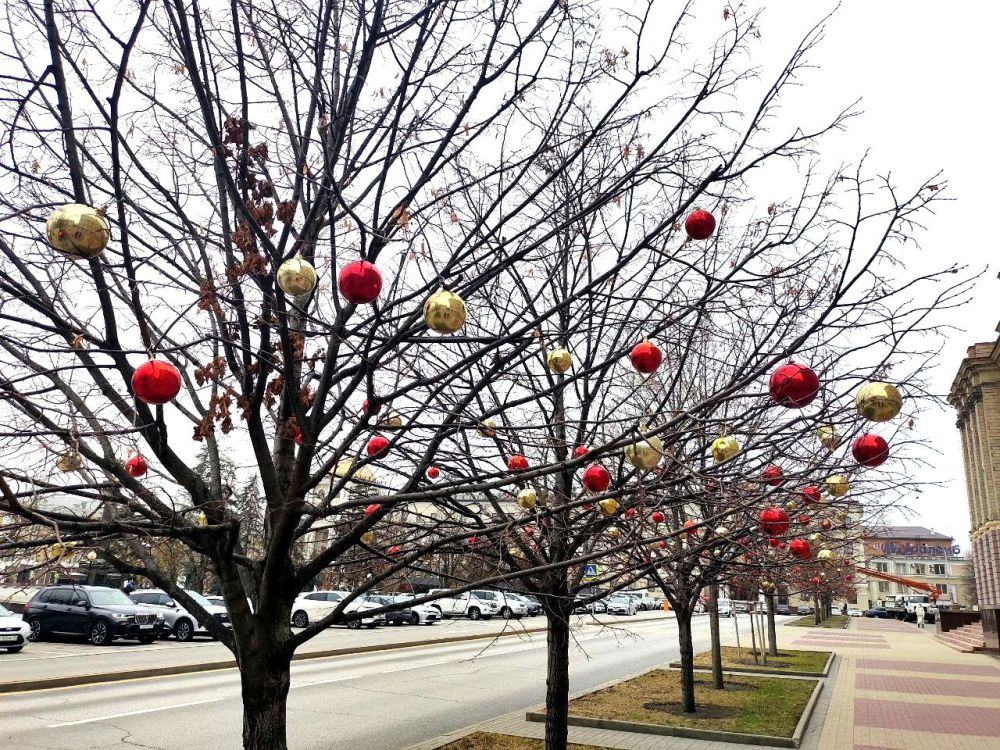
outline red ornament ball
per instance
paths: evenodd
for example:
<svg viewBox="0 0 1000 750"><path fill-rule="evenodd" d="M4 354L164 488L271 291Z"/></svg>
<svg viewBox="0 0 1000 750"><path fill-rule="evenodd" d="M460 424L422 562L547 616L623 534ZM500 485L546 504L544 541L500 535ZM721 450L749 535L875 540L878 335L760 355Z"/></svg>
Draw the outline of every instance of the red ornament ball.
<svg viewBox="0 0 1000 750"><path fill-rule="evenodd" d="M358 260L349 263L340 270L338 281L338 287L343 297L349 302L355 304L369 304L376 300L382 288L382 277L376 266L368 261Z"/></svg>
<svg viewBox="0 0 1000 750"><path fill-rule="evenodd" d="M636 517L637 513L636 509L633 507L626 509L623 515L625 519L632 519Z"/></svg>
<svg viewBox="0 0 1000 750"><path fill-rule="evenodd" d="M388 452L389 440L383 436L378 435L374 436L368 441L366 449L369 457L378 457Z"/></svg>
<svg viewBox="0 0 1000 750"><path fill-rule="evenodd" d="M660 542L659 540L658 546L660 550L666 549L667 545L665 540L661 540Z"/></svg>
<svg viewBox="0 0 1000 750"><path fill-rule="evenodd" d="M534 528L530 526L524 528L524 532L528 537L532 536L534 532Z"/></svg>
<svg viewBox="0 0 1000 750"><path fill-rule="evenodd" d="M810 521L809 515L800 515L798 518L799 523L804 526L808 525Z"/></svg>
<svg viewBox="0 0 1000 750"><path fill-rule="evenodd" d="M366 517L371 515L380 510L380 504L371 504L366 507L364 513Z"/></svg>
<svg viewBox="0 0 1000 750"><path fill-rule="evenodd" d="M811 557L811 549L808 541L804 539L793 539L789 546L790 552L794 558L806 560Z"/></svg>
<svg viewBox="0 0 1000 750"><path fill-rule="evenodd" d="M148 467L147 463L141 455L137 454L128 458L124 465L124 469L127 474L135 479L143 476L147 473Z"/></svg>
<svg viewBox="0 0 1000 750"><path fill-rule="evenodd" d="M813 401L819 391L819 379L815 372L809 367L795 363L788 363L775 370L770 379L769 386L770 396L775 403L789 408L803 408Z"/></svg>
<svg viewBox="0 0 1000 750"><path fill-rule="evenodd" d="M527 460L523 455L515 454L508 461L508 469L513 472L519 472L527 470L529 465Z"/></svg>
<svg viewBox="0 0 1000 750"><path fill-rule="evenodd" d="M818 576L814 576L813 578L812 576L811 582L813 586L818 586L820 583L820 579Z"/></svg>
<svg viewBox="0 0 1000 750"><path fill-rule="evenodd" d="M786 533L789 527L789 518L784 509L777 507L770 507L761 511L759 515L759 522L761 529L770 535L780 535Z"/></svg>
<svg viewBox="0 0 1000 750"><path fill-rule="evenodd" d="M585 456L589 451L589 450L586 446L580 445L574 449L573 455L577 458Z"/></svg>
<svg viewBox="0 0 1000 750"><path fill-rule="evenodd" d="M853 575L849 574L845 576L845 580L848 582L854 581L853 580Z"/></svg>
<svg viewBox="0 0 1000 750"><path fill-rule="evenodd" d="M780 550L784 550L787 546L787 544L783 541L779 541L778 548Z"/></svg>
<svg viewBox="0 0 1000 750"><path fill-rule="evenodd" d="M368 399L364 399L362 406L362 413L366 416L370 416L379 413L381 406L377 401L370 403Z"/></svg>
<svg viewBox="0 0 1000 750"><path fill-rule="evenodd" d="M181 387L181 374L177 367L168 362L160 360L149 360L141 365L134 371L131 381L132 389L136 397L147 404L160 405L167 403L177 396Z"/></svg>
<svg viewBox="0 0 1000 750"><path fill-rule="evenodd" d="M832 522L828 519L823 519L821 522L821 528L824 530L830 530L832 527Z"/></svg>
<svg viewBox="0 0 1000 750"><path fill-rule="evenodd" d="M815 485L807 485L801 492L801 496L804 502L809 503L819 503L821 500L821 490Z"/></svg>
<svg viewBox="0 0 1000 750"><path fill-rule="evenodd" d="M426 475L430 479L435 479L439 477L440 472L437 467L432 466L427 469Z"/></svg>
<svg viewBox="0 0 1000 750"><path fill-rule="evenodd" d="M889 454L889 446L886 440L878 435L867 433L856 439L852 446L852 454L857 462L868 467L876 467L885 462Z"/></svg>
<svg viewBox="0 0 1000 750"><path fill-rule="evenodd" d="M772 537L768 541L768 543L771 547L776 548L779 546L780 542L777 538Z"/></svg>
<svg viewBox="0 0 1000 750"><path fill-rule="evenodd" d="M630 354L631 363L636 371L645 374L649 374L655 372L662 362L662 354L658 347L647 341L643 341L636 345L632 350Z"/></svg>
<svg viewBox="0 0 1000 750"><path fill-rule="evenodd" d="M480 539L476 536L471 536L467 538L467 543L469 546L473 546L479 543Z"/></svg>
<svg viewBox="0 0 1000 750"><path fill-rule="evenodd" d="M707 211L700 209L696 209L685 219L685 229L689 237L694 240L703 240L711 237L715 230L716 226L716 221L713 215Z"/></svg>
<svg viewBox="0 0 1000 750"><path fill-rule="evenodd" d="M608 489L610 482L610 474L604 467L599 464L592 464L584 471L582 479L583 484L589 491L597 493L603 492Z"/></svg>
<svg viewBox="0 0 1000 750"><path fill-rule="evenodd" d="M783 470L778 466L773 464L766 466L761 475L763 480L764 480L773 486L780 486L783 480Z"/></svg>
<svg viewBox="0 0 1000 750"><path fill-rule="evenodd" d="M660 511L656 511L651 514L651 519L654 523L659 524L664 522L666 517L664 513Z"/></svg>
<svg viewBox="0 0 1000 750"><path fill-rule="evenodd" d="M400 546L394 545L388 548L386 552L390 555L398 554L401 550Z"/></svg>

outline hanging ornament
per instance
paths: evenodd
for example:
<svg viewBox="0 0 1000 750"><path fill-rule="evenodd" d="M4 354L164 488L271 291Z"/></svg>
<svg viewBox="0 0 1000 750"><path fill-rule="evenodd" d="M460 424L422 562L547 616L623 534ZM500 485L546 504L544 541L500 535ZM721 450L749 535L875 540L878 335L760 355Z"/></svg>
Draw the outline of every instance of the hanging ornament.
<svg viewBox="0 0 1000 750"><path fill-rule="evenodd" d="M372 531L366 531L361 535L360 539L362 543L369 546L374 542L375 536Z"/></svg>
<svg viewBox="0 0 1000 750"><path fill-rule="evenodd" d="M607 498L598 502L597 504L600 511L604 516L609 517L615 514L618 508L618 502L612 498Z"/></svg>
<svg viewBox="0 0 1000 750"><path fill-rule="evenodd" d="M401 549L398 545L392 545L387 550L387 555L395 555L400 553Z"/></svg>
<svg viewBox="0 0 1000 750"><path fill-rule="evenodd" d="M861 387L856 396L855 403L858 412L864 419L874 422L883 422L891 420L900 412L902 405L902 398L898 390L892 385L882 382L871 382Z"/></svg>
<svg viewBox="0 0 1000 750"><path fill-rule="evenodd" d="M797 518L801 526L808 526L810 522L810 519L808 515L801 515Z"/></svg>
<svg viewBox="0 0 1000 750"><path fill-rule="evenodd" d="M367 517L379 511L381 506L376 503L374 503L367 506L364 511L364 515Z"/></svg>
<svg viewBox="0 0 1000 750"><path fill-rule="evenodd" d="M626 460L636 468L647 470L654 468L661 460L663 453L663 443L657 436L650 436L626 447L624 453ZM646 430L645 425L641 425L639 429L641 435Z"/></svg>
<svg viewBox="0 0 1000 750"><path fill-rule="evenodd" d="M770 377L769 390L771 398L776 404L790 408L802 409L814 400L819 391L819 380L817 374L807 366L792 362L779 367Z"/></svg>
<svg viewBox="0 0 1000 750"><path fill-rule="evenodd" d="M788 500L784 505L784 507L787 511L792 512L796 511L798 508L798 503L793 500Z"/></svg>
<svg viewBox="0 0 1000 750"><path fill-rule="evenodd" d="M468 546L474 546L480 543L478 536L469 536L466 541Z"/></svg>
<svg viewBox="0 0 1000 750"><path fill-rule="evenodd" d="M761 511L759 515L759 523L762 530L766 533L772 536L779 536L784 534L788 531L789 525L789 519L788 515L782 508L776 507L770 507Z"/></svg>
<svg viewBox="0 0 1000 750"><path fill-rule="evenodd" d="M143 476L147 473L148 468L147 463L143 457L139 454L135 454L127 459L124 465L124 469L127 474L135 479Z"/></svg>
<svg viewBox="0 0 1000 750"><path fill-rule="evenodd" d="M580 445L574 449L573 453L574 457L579 458L585 456L589 451L588 447Z"/></svg>
<svg viewBox="0 0 1000 750"><path fill-rule="evenodd" d="M654 511L651 515L651 519L653 523L658 524L662 523L667 519L664 513L660 511Z"/></svg>
<svg viewBox="0 0 1000 750"><path fill-rule="evenodd" d="M815 485L808 485L801 490L801 496L804 502L809 503L819 503L821 500L821 490Z"/></svg>
<svg viewBox="0 0 1000 750"><path fill-rule="evenodd" d="M91 259L97 257L106 247L110 239L110 226L103 211L81 204L74 203L64 205L54 210L46 223L46 233L49 244L57 251L73 259Z"/></svg>
<svg viewBox="0 0 1000 750"><path fill-rule="evenodd" d="M716 221L713 215L707 211L700 209L696 209L689 214L685 221L685 229L689 238L693 240L705 240L712 236L716 227Z"/></svg>
<svg viewBox="0 0 1000 750"><path fill-rule="evenodd" d="M633 519L637 516L637 512L634 507L630 507L625 510L623 515L625 519Z"/></svg>
<svg viewBox="0 0 1000 750"><path fill-rule="evenodd" d="M428 327L439 333L448 334L457 332L466 323L466 305L460 296L452 292L444 290L439 290L427 298L423 306L424 320Z"/></svg>
<svg viewBox="0 0 1000 750"><path fill-rule="evenodd" d="M616 526L610 526L606 531L608 536L614 539L618 538L620 535L620 529Z"/></svg>
<svg viewBox="0 0 1000 750"><path fill-rule="evenodd" d="M832 475L826 479L825 485L830 496L835 497L843 497L848 493L850 486L848 481L845 477L838 475Z"/></svg>
<svg viewBox="0 0 1000 750"><path fill-rule="evenodd" d="M740 453L740 446L735 437L727 435L717 438L711 445L711 452L716 463L722 463L734 457Z"/></svg>
<svg viewBox="0 0 1000 750"><path fill-rule="evenodd" d="M276 276L278 285L286 295L294 297L309 294L317 285L317 273L311 263L303 258L297 256L283 262L279 267Z"/></svg>
<svg viewBox="0 0 1000 750"><path fill-rule="evenodd" d="M364 399L361 412L363 417L368 418L380 412L381 405L378 401L374 400L370 403L368 399Z"/></svg>
<svg viewBox="0 0 1000 750"><path fill-rule="evenodd" d="M440 473L439 468L432 466L427 469L426 474L428 478L433 480L438 478Z"/></svg>
<svg viewBox="0 0 1000 750"><path fill-rule="evenodd" d="M366 448L368 456L373 458L381 456L388 452L389 444L389 440L380 435L374 435L368 442Z"/></svg>
<svg viewBox="0 0 1000 750"><path fill-rule="evenodd" d="M808 538L811 544L817 544L822 540L821 534L817 533L811 533Z"/></svg>
<svg viewBox="0 0 1000 750"><path fill-rule="evenodd" d="M133 392L138 399L148 404L155 405L162 405L176 397L180 390L182 381L180 371L171 363L161 360L150 360L137 367L132 376L131 383Z"/></svg>
<svg viewBox="0 0 1000 750"><path fill-rule="evenodd" d="M768 544L773 548L777 548L779 544L779 540L773 537L768 539Z"/></svg>
<svg viewBox="0 0 1000 750"><path fill-rule="evenodd" d="M353 459L343 459L335 466L334 476L341 479L350 477L352 481L348 485L349 490L355 492L361 491L356 485L356 483L372 485L376 482L376 477L369 467L365 466L354 468L355 463Z"/></svg>
<svg viewBox="0 0 1000 750"><path fill-rule="evenodd" d="M71 450L59 456L56 460L55 465L58 470L65 473L80 470L83 466L83 458L77 451Z"/></svg>
<svg viewBox="0 0 1000 750"><path fill-rule="evenodd" d="M821 524L821 528L824 530L830 530L832 527L832 522L828 519L822 519Z"/></svg>
<svg viewBox="0 0 1000 750"><path fill-rule="evenodd" d="M842 437L833 425L825 425L817 428L816 433L817 437L822 445L829 451L835 450L841 444Z"/></svg>
<svg viewBox="0 0 1000 750"><path fill-rule="evenodd" d="M534 532L534 528L530 526L528 526L524 528L524 532L526 536L530 537L532 536Z"/></svg>
<svg viewBox="0 0 1000 750"><path fill-rule="evenodd" d="M489 418L480 422L477 428L477 433L483 437L494 437L496 434L496 424L494 418Z"/></svg>
<svg viewBox="0 0 1000 750"><path fill-rule="evenodd" d="M775 583L765 580L760 583L760 586L762 591L766 593L772 593L775 589Z"/></svg>
<svg viewBox="0 0 1000 750"><path fill-rule="evenodd" d="M858 463L868 467L877 467L885 462L889 454L889 446L885 439L878 435L867 433L856 439L852 446L852 454Z"/></svg>
<svg viewBox="0 0 1000 750"><path fill-rule="evenodd" d="M529 466L527 459L523 455L515 454L509 459L507 464L508 468L511 472L519 472L527 470Z"/></svg>
<svg viewBox="0 0 1000 750"><path fill-rule="evenodd" d="M721 526L716 528L715 532L716 536L721 537L725 537L730 534L730 530L725 526Z"/></svg>
<svg viewBox="0 0 1000 750"><path fill-rule="evenodd" d="M351 304L370 304L376 300L382 288L382 276L375 265L365 260L357 260L349 263L342 268L338 277L338 287L342 296Z"/></svg>
<svg viewBox="0 0 1000 750"><path fill-rule="evenodd" d="M202 527L206 527L208 524L208 518L204 511L199 511L196 517L196 522L197 526Z"/></svg>
<svg viewBox="0 0 1000 750"><path fill-rule="evenodd" d="M773 486L781 486L783 479L783 470L778 466L773 464L766 466L761 475L761 478Z"/></svg>
<svg viewBox="0 0 1000 750"><path fill-rule="evenodd" d="M813 586L818 586L821 582L821 580L819 576L816 576L812 577L811 582Z"/></svg>
<svg viewBox="0 0 1000 750"><path fill-rule="evenodd" d="M601 493L608 489L610 482L610 474L604 467L599 464L592 464L583 472L582 483L590 492Z"/></svg>
<svg viewBox="0 0 1000 750"><path fill-rule="evenodd" d="M801 539L793 539L789 545L789 551L792 556L798 559L807 560L811 557L811 549L808 541Z"/></svg>
<svg viewBox="0 0 1000 750"><path fill-rule="evenodd" d="M650 374L656 371L662 362L662 354L658 347L647 340L644 340L633 348L630 354L631 363L636 371L645 374Z"/></svg>
<svg viewBox="0 0 1000 750"><path fill-rule="evenodd" d="M854 577L850 574L844 576L846 582L852 582Z"/></svg>
<svg viewBox="0 0 1000 750"><path fill-rule="evenodd" d="M400 414L394 410L390 409L382 419L377 424L378 427L384 430L396 430L402 428L402 418Z"/></svg>
<svg viewBox="0 0 1000 750"><path fill-rule="evenodd" d="M525 510L531 510L536 506L537 500L537 494L535 490L531 488L525 488L520 490L517 497L517 502L520 507Z"/></svg>
<svg viewBox="0 0 1000 750"><path fill-rule="evenodd" d="M566 348L557 348L548 353L546 361L548 367L553 373L562 374L571 369L572 365L572 355Z"/></svg>

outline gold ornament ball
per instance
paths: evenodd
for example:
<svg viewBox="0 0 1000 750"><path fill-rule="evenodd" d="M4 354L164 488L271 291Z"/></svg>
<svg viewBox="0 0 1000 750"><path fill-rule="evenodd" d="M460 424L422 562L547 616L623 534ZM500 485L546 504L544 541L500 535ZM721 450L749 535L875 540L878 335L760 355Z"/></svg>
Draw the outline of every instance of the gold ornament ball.
<svg viewBox="0 0 1000 750"><path fill-rule="evenodd" d="M371 545L375 537L373 531L365 531L360 538L361 542L367 545Z"/></svg>
<svg viewBox="0 0 1000 750"><path fill-rule="evenodd" d="M724 537L729 535L730 531L727 527L721 526L716 529L716 535L720 537Z"/></svg>
<svg viewBox="0 0 1000 750"><path fill-rule="evenodd" d="M477 428L477 433L483 437L494 437L496 434L496 424L494 419L489 418L480 422Z"/></svg>
<svg viewBox="0 0 1000 750"><path fill-rule="evenodd" d="M843 523L847 517L846 513L843 511L837 511L834 515L835 520L839 523Z"/></svg>
<svg viewBox="0 0 1000 750"><path fill-rule="evenodd" d="M293 297L308 294L317 286L317 275L313 265L303 258L296 257L284 261L279 268L276 275L278 285L285 294Z"/></svg>
<svg viewBox="0 0 1000 750"><path fill-rule="evenodd" d="M103 212L86 205L73 203L64 205L53 211L46 224L47 240L54 249L73 259L91 259L97 257L106 247L110 239L110 226Z"/></svg>
<svg viewBox="0 0 1000 750"><path fill-rule="evenodd" d="M548 368L553 372L560 374L567 372L572 366L572 355L566 348L557 348L548 353L546 361Z"/></svg>
<svg viewBox="0 0 1000 750"><path fill-rule="evenodd" d="M535 490L530 488L524 488L518 493L517 500L518 505L523 509L528 510L532 509L536 506L537 500L537 494Z"/></svg>
<svg viewBox="0 0 1000 750"><path fill-rule="evenodd" d="M336 478L351 478L351 482L348 486L348 490L357 491L355 483L368 484L374 484L376 480L375 475L369 467L365 466L360 467L354 471L354 466L355 462L351 459L343 459L337 463L334 474Z"/></svg>
<svg viewBox="0 0 1000 750"><path fill-rule="evenodd" d="M722 463L734 457L740 453L740 446L735 437L729 435L720 437L713 441L711 448L712 455L716 463Z"/></svg>
<svg viewBox="0 0 1000 750"><path fill-rule="evenodd" d="M858 392L855 399L855 405L860 416L867 420L874 422L884 422L893 419L900 411L902 407L902 398L898 390L890 384L882 382L871 382L863 386Z"/></svg>
<svg viewBox="0 0 1000 750"><path fill-rule="evenodd" d="M822 549L817 555L818 562L825 564L831 564L835 562L836 558L835 554L832 550L828 549Z"/></svg>
<svg viewBox="0 0 1000 750"><path fill-rule="evenodd" d="M624 452L626 460L636 468L647 470L654 468L661 460L663 453L663 443L657 436L651 436L626 447Z"/></svg>
<svg viewBox="0 0 1000 750"><path fill-rule="evenodd" d="M396 430L402 428L402 419L399 413L394 410L389 410L385 416L378 422L378 427L385 430Z"/></svg>
<svg viewBox="0 0 1000 750"><path fill-rule="evenodd" d="M599 509L602 514L607 517L614 515L618 508L618 504L616 500L612 498L606 498L597 503Z"/></svg>
<svg viewBox="0 0 1000 750"><path fill-rule="evenodd" d="M794 511L798 509L798 503L795 501L787 501L784 506L786 510L790 511Z"/></svg>
<svg viewBox="0 0 1000 750"><path fill-rule="evenodd" d="M97 559L97 554L95 551L91 550L92 551L88 551L86 555L86 559L90 562L92 562Z"/></svg>
<svg viewBox="0 0 1000 750"><path fill-rule="evenodd" d="M821 535L818 533L813 533L808 537L809 541L813 544L818 544L821 539Z"/></svg>
<svg viewBox="0 0 1000 750"><path fill-rule="evenodd" d="M765 592L769 593L775 590L775 584L770 581L761 581L761 589Z"/></svg>
<svg viewBox="0 0 1000 750"><path fill-rule="evenodd" d="M618 538L620 535L620 529L616 526L612 526L607 529L607 533L609 537L614 538Z"/></svg>
<svg viewBox="0 0 1000 750"><path fill-rule="evenodd" d="M845 477L838 475L834 475L827 478L825 483L827 491L831 497L842 497L846 495L850 489L850 485L848 481Z"/></svg>
<svg viewBox="0 0 1000 750"><path fill-rule="evenodd" d="M822 445L830 451L834 450L841 444L842 437L833 425L824 425L816 429L816 435Z"/></svg>
<svg viewBox="0 0 1000 750"><path fill-rule="evenodd" d="M56 461L56 467L62 472L69 472L78 470L83 467L83 460L80 454L74 451L71 451L59 456Z"/></svg>
<svg viewBox="0 0 1000 750"><path fill-rule="evenodd" d="M460 296L452 292L444 290L439 290L430 296L425 302L423 307L424 319L429 328L439 333L449 334L457 332L466 323L466 305Z"/></svg>

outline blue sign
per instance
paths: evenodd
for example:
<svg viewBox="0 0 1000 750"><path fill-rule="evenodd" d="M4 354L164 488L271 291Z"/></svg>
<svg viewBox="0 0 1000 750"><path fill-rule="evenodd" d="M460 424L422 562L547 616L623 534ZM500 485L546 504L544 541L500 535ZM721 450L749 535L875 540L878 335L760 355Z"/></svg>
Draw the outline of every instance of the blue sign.
<svg viewBox="0 0 1000 750"><path fill-rule="evenodd" d="M595 563L591 563L589 564L585 564L583 574L585 578L592 578L596 577L599 573L599 565Z"/></svg>

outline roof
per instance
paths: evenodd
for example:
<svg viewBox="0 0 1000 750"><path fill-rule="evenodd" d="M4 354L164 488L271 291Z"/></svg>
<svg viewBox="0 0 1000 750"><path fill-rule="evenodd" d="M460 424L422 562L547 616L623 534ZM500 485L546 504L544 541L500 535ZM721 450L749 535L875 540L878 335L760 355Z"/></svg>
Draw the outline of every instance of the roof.
<svg viewBox="0 0 1000 750"><path fill-rule="evenodd" d="M874 526L865 534L866 538L883 539L928 540L952 541L952 537L942 534L921 526Z"/></svg>

